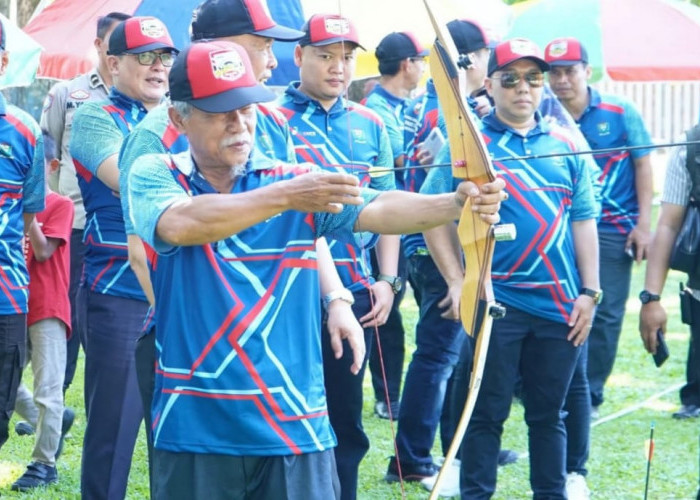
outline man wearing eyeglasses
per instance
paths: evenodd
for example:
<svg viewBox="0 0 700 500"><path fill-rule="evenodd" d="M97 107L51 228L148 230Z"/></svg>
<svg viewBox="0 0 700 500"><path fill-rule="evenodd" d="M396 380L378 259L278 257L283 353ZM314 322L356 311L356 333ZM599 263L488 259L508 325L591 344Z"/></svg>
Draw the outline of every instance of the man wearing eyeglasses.
<svg viewBox="0 0 700 500"><path fill-rule="evenodd" d="M108 66L114 84L106 101L85 104L75 113L70 146L86 211L84 282L78 292L78 320L85 332L85 402L87 422L83 446L81 481L82 498L121 498L125 496L130 463L143 412L137 386L134 362L134 347L146 316L148 302L128 262L127 242L119 196L119 173L117 158L124 137L149 111L160 103L168 89L168 75L177 52L164 24L154 17L133 17L118 24L109 38Z"/></svg>
<svg viewBox="0 0 700 500"><path fill-rule="evenodd" d="M461 499L488 499L495 491L501 434L510 409L514 384L519 374L522 378L523 400L530 441L531 485L535 498L566 498L566 434L561 415L569 384L583 343L588 335L596 303L599 299L596 220L598 210L587 164L577 156L494 162L494 168L506 182L509 199L501 209L502 221L516 224L518 234L515 241L497 243L491 268L495 299L507 307L507 317L494 322L479 398L462 445L461 482ZM542 97L545 73L549 68L535 43L524 39L512 39L496 46L489 59L486 87L496 106L482 121L482 129L491 157L500 158L548 153L571 153L576 147L565 130L544 121L537 110ZM442 192L455 188L450 173L437 168L428 175L421 192ZM453 253L450 259L439 263L440 267L461 265L460 255ZM448 224L440 230L455 231Z"/></svg>
<svg viewBox="0 0 700 500"><path fill-rule="evenodd" d="M649 148L640 150L595 154L595 159L602 171L599 178L602 188L602 215L598 224L600 263L605 272L600 278L605 297L598 309L590 337L587 369L593 413L598 414L598 408L604 401L604 385L613 368L630 285L632 261L639 263L646 257L646 250L651 240L652 167ZM549 77L550 86L560 101L576 121L592 149L609 148L650 144L651 138L639 113L631 102L617 96L604 95L587 85L592 73L585 47L575 38L560 38L549 43L545 50L545 58L552 67Z"/></svg>

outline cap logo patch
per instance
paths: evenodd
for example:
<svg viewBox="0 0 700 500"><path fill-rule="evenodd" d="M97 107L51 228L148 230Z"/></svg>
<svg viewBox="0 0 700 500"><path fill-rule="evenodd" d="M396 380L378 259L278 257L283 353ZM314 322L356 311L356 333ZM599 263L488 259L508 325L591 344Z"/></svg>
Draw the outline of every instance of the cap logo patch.
<svg viewBox="0 0 700 500"><path fill-rule="evenodd" d="M219 51L210 53L210 59L213 75L216 79L230 81L234 81L245 75L246 70L244 63L239 54L235 51Z"/></svg>
<svg viewBox="0 0 700 500"><path fill-rule="evenodd" d="M549 51L549 56L556 58L561 57L568 52L568 41L559 41L554 43L550 44Z"/></svg>
<svg viewBox="0 0 700 500"><path fill-rule="evenodd" d="M325 31L329 34L338 36L347 35L350 31L350 24L348 20L343 18L330 18L325 20Z"/></svg>
<svg viewBox="0 0 700 500"><path fill-rule="evenodd" d="M535 56L537 55L532 44L528 41L522 40L513 40L509 43L511 52L515 54L523 56L527 56L531 55Z"/></svg>
<svg viewBox="0 0 700 500"><path fill-rule="evenodd" d="M156 19L145 19L140 21L140 28L143 35L150 38L160 38L166 35L165 28L163 24Z"/></svg>

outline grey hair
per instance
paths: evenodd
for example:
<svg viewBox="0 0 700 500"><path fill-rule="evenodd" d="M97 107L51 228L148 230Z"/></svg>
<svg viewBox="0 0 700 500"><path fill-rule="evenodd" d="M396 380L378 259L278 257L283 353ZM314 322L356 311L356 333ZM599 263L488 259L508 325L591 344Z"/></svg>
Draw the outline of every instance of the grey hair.
<svg viewBox="0 0 700 500"><path fill-rule="evenodd" d="M193 111L194 107L189 102L183 101L171 101L171 105L176 111L184 119L188 119L191 115Z"/></svg>

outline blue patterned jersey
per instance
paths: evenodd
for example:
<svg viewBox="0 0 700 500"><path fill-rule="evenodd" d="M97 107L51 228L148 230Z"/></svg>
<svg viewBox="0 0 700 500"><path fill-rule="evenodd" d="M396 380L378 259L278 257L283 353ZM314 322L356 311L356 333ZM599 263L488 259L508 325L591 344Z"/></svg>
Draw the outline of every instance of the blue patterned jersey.
<svg viewBox="0 0 700 500"><path fill-rule="evenodd" d="M598 210L590 177L590 169L582 158L575 156L496 162L494 166L499 176L505 180L509 199L501 205L500 214L502 223L515 223L518 237L512 242L496 243L492 265L492 278L495 297L499 302L556 322L567 323L580 289L580 277L577 269L571 223L598 217ZM569 134L564 129L543 122L538 111L536 127L523 136L499 121L493 111L482 119L482 133L490 154L494 158L575 151L576 147ZM429 193L447 192L456 188L456 181L452 178L451 169L432 169L428 175L421 191Z"/></svg>
<svg viewBox="0 0 700 500"><path fill-rule="evenodd" d="M432 79L428 79L425 92L411 100L406 105L404 115L404 141L406 148L404 167L414 167L419 165L417 157L420 145L425 141L432 130L437 126L439 111L437 94ZM402 237L404 256L409 257L417 252L425 252L427 248L422 233L414 233ZM425 169L418 168L414 169L410 168L404 171L404 189L413 192L419 192L427 173Z"/></svg>
<svg viewBox="0 0 700 500"><path fill-rule="evenodd" d="M84 272L87 285L94 292L146 301L145 296L129 264L124 219L119 196L96 176L98 167L111 156L119 153L123 141L133 127L146 116L147 110L141 103L112 88L107 101L86 103L77 110L74 116L70 144L70 150L75 166L86 212Z"/></svg>
<svg viewBox="0 0 700 500"><path fill-rule="evenodd" d="M395 96L378 84L362 102L362 104L376 112L384 122L390 141L393 157L395 161L405 155L404 132L404 114L406 107L407 100L399 97ZM397 188L404 189L404 178L403 171L396 171L395 178Z"/></svg>
<svg viewBox="0 0 700 500"><path fill-rule="evenodd" d="M602 171L599 178L602 188L602 215L597 227L599 231L627 234L636 226L639 212L635 183L635 169L634 160L650 154L648 148L638 150L595 154L595 159ZM619 97L599 94L595 89L589 89L590 102L588 107L577 121L583 134L592 149L651 144L650 136L639 113L631 103Z"/></svg>
<svg viewBox="0 0 700 500"><path fill-rule="evenodd" d="M33 118L27 113L7 103L0 93L0 316L27 313L29 277L23 252L24 225L23 214L40 212L44 209L45 199L45 175L43 141L39 127Z"/></svg>
<svg viewBox="0 0 700 500"><path fill-rule="evenodd" d="M330 171L347 171L358 176L362 186L368 186L378 190L394 189L393 160L388 136L383 123L376 113L359 104L340 99L327 111L317 102L297 90L298 82L291 84L278 102L280 110L289 121L298 161L314 163ZM354 292L369 286L373 281L369 258L364 250L376 241L376 236L369 233L357 235L354 242L328 241L342 284Z"/></svg>
<svg viewBox="0 0 700 500"><path fill-rule="evenodd" d="M155 230L162 213L172 204L215 191L193 164L190 156L185 153L176 156L148 155L134 165L129 178L130 201L137 234L159 252L153 282L156 299L156 325L157 364L153 410L153 435L156 448L177 452L216 453L231 455L287 455L320 451L335 446L335 438L329 424L323 380L320 328L321 320L319 281L314 240L322 235L347 240L360 208L347 206L341 214L311 214L288 210L218 242L197 246L172 247L158 238ZM312 165L285 164L254 152L244 174L235 183L231 193L249 192L315 169ZM366 204L376 196L376 192L364 192Z"/></svg>

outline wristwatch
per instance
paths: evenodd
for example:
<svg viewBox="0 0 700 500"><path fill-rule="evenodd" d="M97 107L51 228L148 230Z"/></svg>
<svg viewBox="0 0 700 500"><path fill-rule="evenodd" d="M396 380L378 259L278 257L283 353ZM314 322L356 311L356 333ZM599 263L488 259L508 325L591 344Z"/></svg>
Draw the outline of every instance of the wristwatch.
<svg viewBox="0 0 700 500"><path fill-rule="evenodd" d="M352 292L346 288L340 288L342 289L335 290L325 295L322 300L324 308L328 310L330 303L336 300L341 300L351 305L353 305L355 301Z"/></svg>
<svg viewBox="0 0 700 500"><path fill-rule="evenodd" d="M654 294L646 290L642 290L639 295L639 298L642 304L647 304L650 302L655 301L659 301L660 299L660 295Z"/></svg>
<svg viewBox="0 0 700 500"><path fill-rule="evenodd" d="M402 281L400 277L381 274L377 274L376 280L380 281L384 281L390 284L391 287L394 294L398 294L402 288Z"/></svg>
<svg viewBox="0 0 700 500"><path fill-rule="evenodd" d="M588 288L580 288L579 295L585 295L591 297L596 305L598 305L602 302L603 296L603 290L595 290Z"/></svg>

